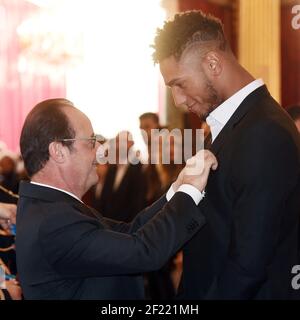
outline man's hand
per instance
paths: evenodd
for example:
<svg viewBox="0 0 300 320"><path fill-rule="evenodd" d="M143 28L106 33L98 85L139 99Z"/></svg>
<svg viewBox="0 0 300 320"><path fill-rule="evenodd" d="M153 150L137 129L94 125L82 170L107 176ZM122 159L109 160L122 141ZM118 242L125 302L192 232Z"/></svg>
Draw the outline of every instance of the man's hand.
<svg viewBox="0 0 300 320"><path fill-rule="evenodd" d="M0 222L1 226L5 229L8 229L11 224L15 224L16 222L16 208L17 208L15 204L12 204L0 203Z"/></svg>
<svg viewBox="0 0 300 320"><path fill-rule="evenodd" d="M197 188L201 192L203 191L207 183L208 178L210 169L216 170L218 165L217 159L216 158L211 151L207 150L200 150L196 155L191 158L187 160L186 165L183 169L178 176L177 180L174 182L173 187L174 191L178 191L177 190L181 184L190 184Z"/></svg>
<svg viewBox="0 0 300 320"><path fill-rule="evenodd" d="M12 300L22 300L22 292L21 288L19 284L16 280L9 280L5 282L6 286L6 288Z"/></svg>

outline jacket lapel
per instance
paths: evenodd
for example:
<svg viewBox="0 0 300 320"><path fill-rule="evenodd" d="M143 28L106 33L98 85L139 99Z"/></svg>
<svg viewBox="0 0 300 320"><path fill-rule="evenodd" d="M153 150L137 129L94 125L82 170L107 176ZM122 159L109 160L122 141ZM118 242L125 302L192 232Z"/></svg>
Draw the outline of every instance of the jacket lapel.
<svg viewBox="0 0 300 320"><path fill-rule="evenodd" d="M264 96L270 95L265 85L263 85L252 92L251 94L246 97L237 109L216 138L211 145L210 149L216 156L229 140L230 135L235 127L249 111L253 108L259 107L256 101Z"/></svg>

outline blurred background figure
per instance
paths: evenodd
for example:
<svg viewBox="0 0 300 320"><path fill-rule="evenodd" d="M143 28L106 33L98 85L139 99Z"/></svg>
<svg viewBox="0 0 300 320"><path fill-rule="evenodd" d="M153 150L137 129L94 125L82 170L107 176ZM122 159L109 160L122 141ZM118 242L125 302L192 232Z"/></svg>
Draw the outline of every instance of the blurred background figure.
<svg viewBox="0 0 300 320"><path fill-rule="evenodd" d="M294 121L295 124L300 134L300 105L293 105L295 106L290 106L287 110L288 113Z"/></svg>
<svg viewBox="0 0 300 320"><path fill-rule="evenodd" d="M15 249L14 240L15 234L11 232L10 226L16 223L16 205L14 204L0 203L0 300L18 300L22 299L22 294L21 289L17 280L17 276L15 258Z"/></svg>
<svg viewBox="0 0 300 320"><path fill-rule="evenodd" d="M153 158L157 157L157 154L151 150L152 139L151 134L151 130L157 129L161 129L159 122L159 118L157 114L150 112L146 112L139 117L141 133L147 148L147 161L145 165L143 165L143 172L145 176L147 189L146 194L146 201L147 205L149 205L159 198L162 194L161 181L157 169L156 165L152 163Z"/></svg>
<svg viewBox="0 0 300 320"><path fill-rule="evenodd" d="M115 152L116 158L116 164L98 165L98 173L100 180L100 184L96 185L95 193L95 197L91 205L106 217L121 221L128 222L132 221L136 214L146 206L146 183L145 176L142 171L142 166L140 163L136 164L132 164L131 161L135 162L134 156L134 152L129 153L133 148L134 142L131 133L127 131L121 131L110 143L110 152Z"/></svg>
<svg viewBox="0 0 300 320"><path fill-rule="evenodd" d="M20 286L17 280L16 281L16 276L11 273L9 269L5 264L3 260L0 257L0 266L1 270L0 271L2 277L3 275L3 279L0 280L0 300L22 300L22 291Z"/></svg>
<svg viewBox="0 0 300 320"><path fill-rule="evenodd" d="M0 160L0 185L10 191L16 194L18 193L19 180L16 171L16 163L14 159L10 156L8 155L4 155ZM0 202L11 203L17 203L17 199L4 191L2 188L0 191Z"/></svg>
<svg viewBox="0 0 300 320"><path fill-rule="evenodd" d="M155 113L149 112L145 112L147 113L143 113L139 118L140 123L140 127L144 141L148 148L148 152L150 153L151 139L151 130L156 129L160 129L159 118L157 114ZM144 131L144 135L143 133Z"/></svg>
<svg viewBox="0 0 300 320"><path fill-rule="evenodd" d="M19 177L16 170L16 162L15 160L16 156L7 150L2 150L2 155L0 159L0 202L6 204L17 204L18 198ZM7 229L0 225L0 258L11 275L14 277L17 275L16 259L15 242L15 229ZM10 285L12 289L14 288L13 283L14 282L10 282L6 285Z"/></svg>
<svg viewBox="0 0 300 320"><path fill-rule="evenodd" d="M11 220L10 228L2 223L0 226L0 263L1 271L5 276L5 282L0 291L0 299L11 300L18 300L22 299L22 294L21 289L17 280L16 252L15 249L15 218ZM15 211L18 200L18 193L19 183L21 176L26 179L26 174L24 171L23 163L22 159L8 149L5 144L0 143L0 205L2 210L8 210Z"/></svg>

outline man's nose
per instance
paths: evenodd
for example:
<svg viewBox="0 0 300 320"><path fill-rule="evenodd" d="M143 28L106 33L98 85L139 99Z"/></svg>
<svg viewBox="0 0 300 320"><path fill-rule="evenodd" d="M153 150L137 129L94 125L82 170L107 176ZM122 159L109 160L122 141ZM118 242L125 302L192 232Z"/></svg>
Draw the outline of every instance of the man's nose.
<svg viewBox="0 0 300 320"><path fill-rule="evenodd" d="M179 107L186 104L186 96L180 88L176 87L172 88L172 93L173 97L176 107Z"/></svg>

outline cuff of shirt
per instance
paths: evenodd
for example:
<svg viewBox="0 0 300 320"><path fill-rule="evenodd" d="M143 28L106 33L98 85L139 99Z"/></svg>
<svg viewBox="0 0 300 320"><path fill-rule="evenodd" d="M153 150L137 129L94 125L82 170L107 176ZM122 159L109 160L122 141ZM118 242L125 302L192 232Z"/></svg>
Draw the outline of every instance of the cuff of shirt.
<svg viewBox="0 0 300 320"><path fill-rule="evenodd" d="M173 196L174 196L175 192L173 188L173 184L172 184L169 189L166 195L167 202L168 201L170 201Z"/></svg>
<svg viewBox="0 0 300 320"><path fill-rule="evenodd" d="M205 191L201 192L195 187L189 184L183 184L178 188L177 192L183 192L191 196L196 205L198 205L205 195ZM171 201L169 200L174 196L175 192L173 188L173 185L171 185L166 195L167 201Z"/></svg>

